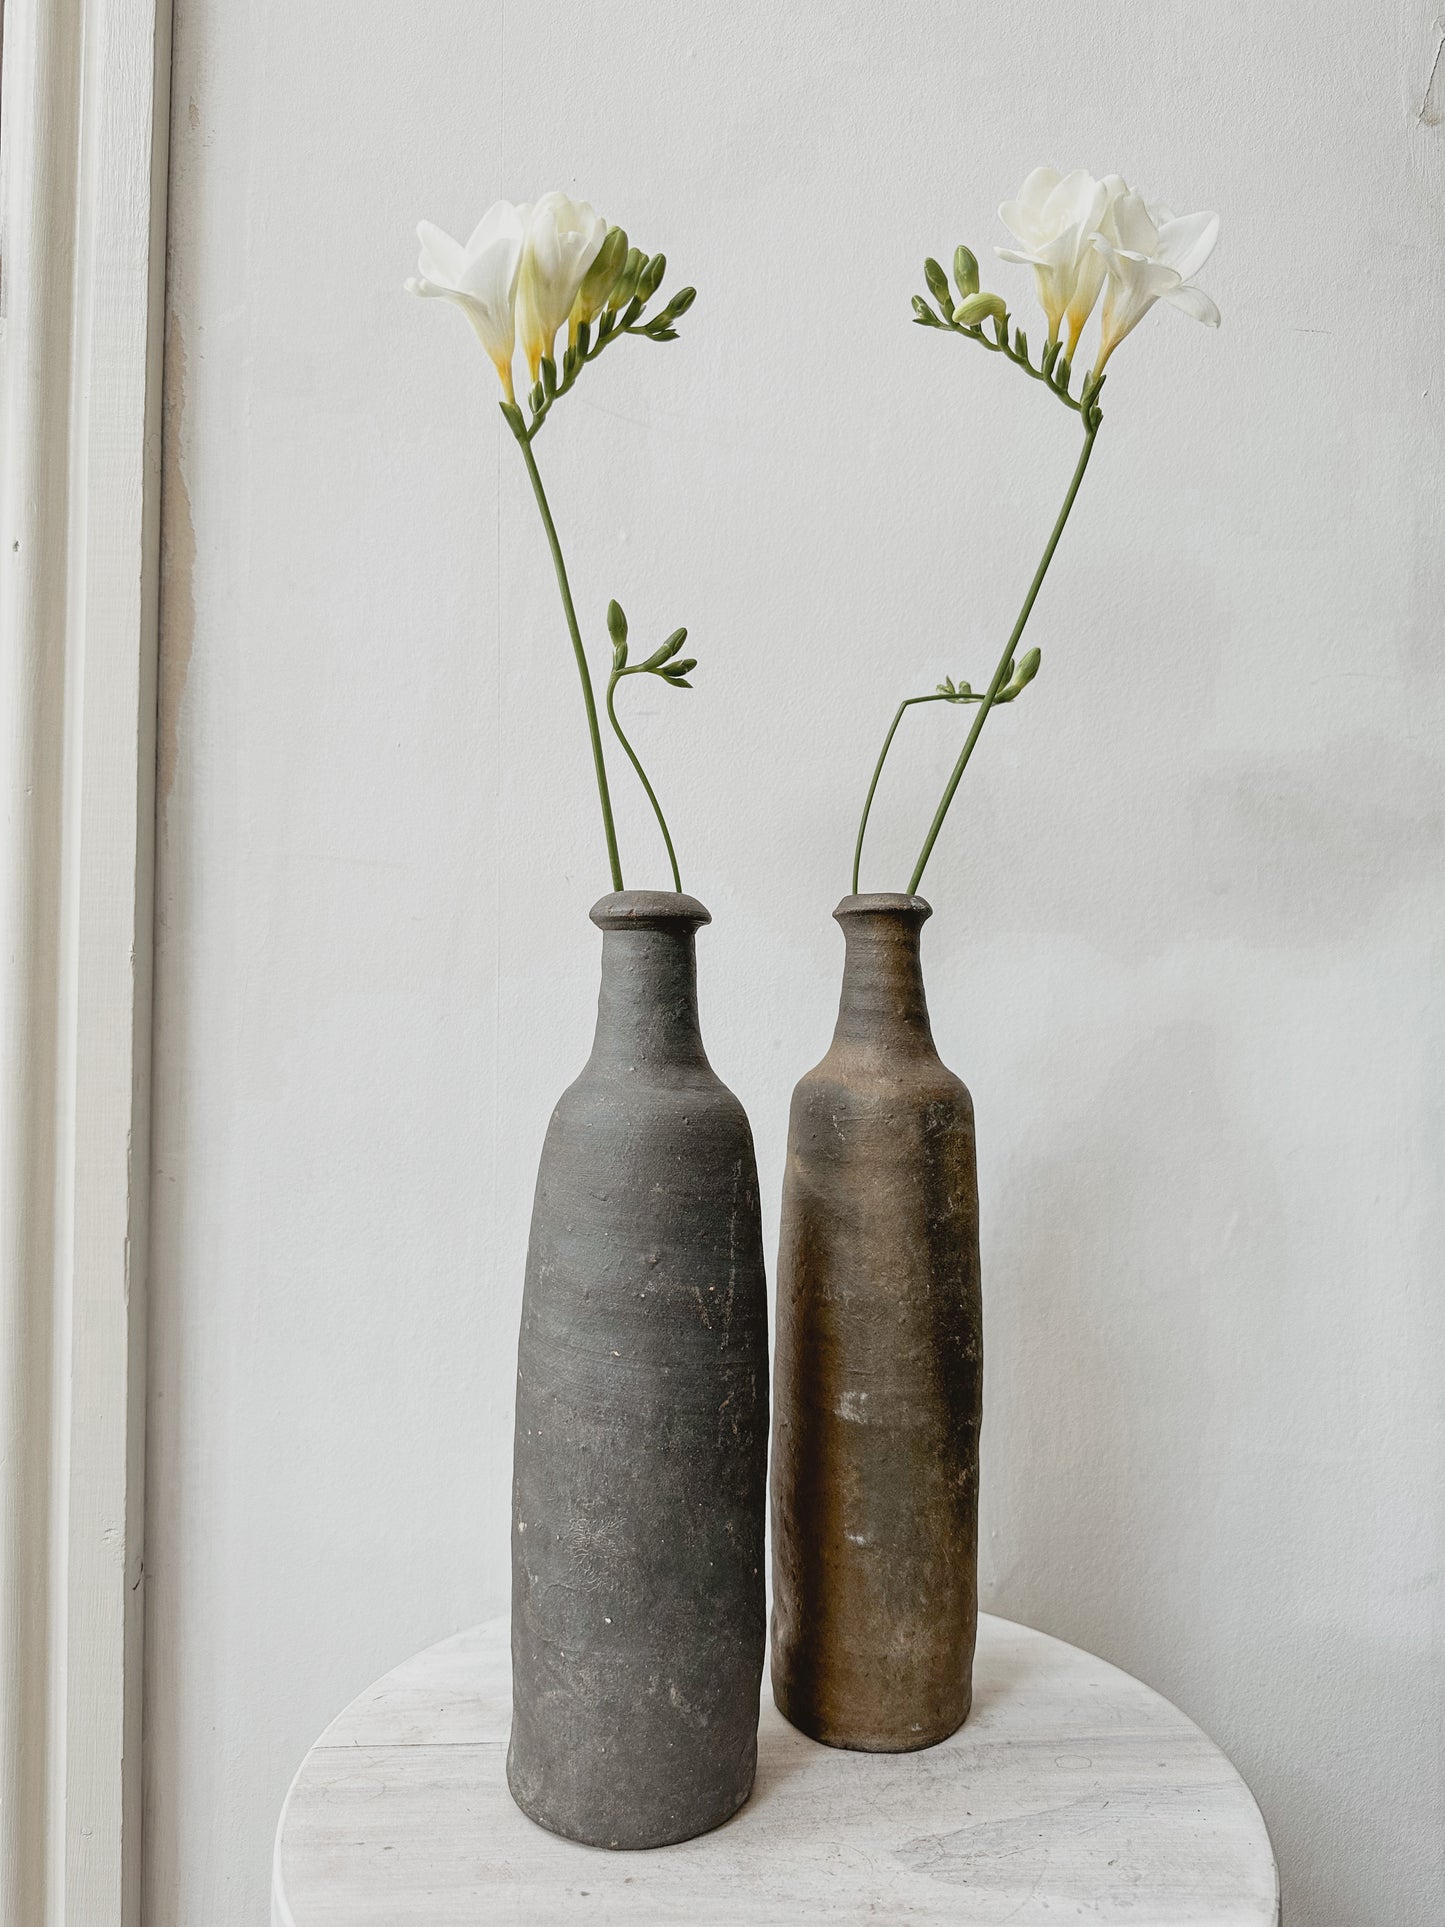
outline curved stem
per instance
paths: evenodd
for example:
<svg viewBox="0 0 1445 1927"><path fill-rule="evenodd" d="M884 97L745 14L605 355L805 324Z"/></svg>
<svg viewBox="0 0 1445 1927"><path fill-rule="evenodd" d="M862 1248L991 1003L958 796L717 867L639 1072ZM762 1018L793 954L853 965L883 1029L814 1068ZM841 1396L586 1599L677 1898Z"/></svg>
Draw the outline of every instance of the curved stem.
<svg viewBox="0 0 1445 1927"><path fill-rule="evenodd" d="M852 893L857 895L864 837L874 797L886 758L906 709L916 704L950 699L940 694L932 694L906 699L901 702L885 738L876 763L861 814L855 846L852 875Z"/></svg>
<svg viewBox="0 0 1445 1927"><path fill-rule="evenodd" d="M653 322L641 327L635 325L647 305L645 301L634 298L624 310L604 312L599 318L595 339L590 324L579 324L575 335L570 335L559 380L555 361L545 356L541 383L534 377L526 399L534 412L530 427L514 428L514 432L529 441L535 437L555 401L573 386L583 366L596 359L607 346L627 335L647 336ZM508 405L515 407L515 399L508 388Z"/></svg>
<svg viewBox="0 0 1445 1927"><path fill-rule="evenodd" d="M1072 335L1067 353L1056 338L1046 343L1037 368L1029 359L1023 337L1016 332L1011 343L1007 319L996 325L995 338L991 339L984 333L981 324L962 326L955 321L936 319L927 325L939 326L978 343L991 353L1000 353L1033 378L1043 383L1067 407L1080 415L1096 432L1098 423L1092 419L1105 378L1100 364L1084 379L1078 399L1068 393L1072 373L1072 356L1077 344L1077 334Z"/></svg>
<svg viewBox="0 0 1445 1927"><path fill-rule="evenodd" d="M680 877L673 844L660 804L638 757L620 724L615 710L614 695L617 684L630 670L614 670L609 680L606 697L607 712L617 738L629 759L650 802L662 833L672 871L674 890L681 895Z"/></svg>
<svg viewBox="0 0 1445 1927"><path fill-rule="evenodd" d="M1087 467L1098 428L1098 421L1090 419L1084 438L1082 450L1067 493L1021 609L977 715L938 806L907 887L909 894L915 894L947 813L985 721L1009 675L1014 653L1028 620L1075 501Z"/></svg>
<svg viewBox="0 0 1445 1927"><path fill-rule="evenodd" d="M540 476L525 430L520 432L509 416L531 480L549 544L581 682L598 788L613 890L620 891L624 888L594 693L560 545ZM517 422L521 419L519 412L514 410Z"/></svg>

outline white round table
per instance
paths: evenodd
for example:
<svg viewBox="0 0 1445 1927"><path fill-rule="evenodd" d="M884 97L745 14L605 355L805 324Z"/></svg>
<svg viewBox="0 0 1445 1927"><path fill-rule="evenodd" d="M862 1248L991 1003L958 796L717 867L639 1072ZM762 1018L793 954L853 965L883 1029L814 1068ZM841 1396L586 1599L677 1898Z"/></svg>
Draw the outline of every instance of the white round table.
<svg viewBox="0 0 1445 1927"><path fill-rule="evenodd" d="M742 1927L746 1923L949 1923L949 1927L1058 1927L1071 1919L1133 1927L1273 1927L1278 1919L1277 1873L1266 1829L1250 1792L1222 1753L1170 1703L1128 1675L1056 1639L987 1615L980 1620L973 1714L961 1732L939 1747L907 1755L850 1754L813 1743L782 1720L764 1687L756 1788L739 1815L712 1834L655 1852L617 1853L577 1846L535 1827L511 1802L503 1773L511 1703L506 1620L454 1636L408 1661L359 1697L328 1729L302 1762L281 1814L274 1857L272 1927L543 1927L556 1922Z"/></svg>

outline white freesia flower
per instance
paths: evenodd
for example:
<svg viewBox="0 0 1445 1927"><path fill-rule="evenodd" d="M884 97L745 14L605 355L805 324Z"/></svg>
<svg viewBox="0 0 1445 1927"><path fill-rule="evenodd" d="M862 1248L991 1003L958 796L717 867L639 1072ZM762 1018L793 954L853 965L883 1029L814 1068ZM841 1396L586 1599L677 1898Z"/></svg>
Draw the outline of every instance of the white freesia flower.
<svg viewBox="0 0 1445 1927"><path fill-rule="evenodd" d="M518 328L533 382L537 381L543 356L551 357L556 334L570 316L583 281L607 236L607 221L588 204L576 202L558 191L545 194L531 210L517 289Z"/></svg>
<svg viewBox="0 0 1445 1927"><path fill-rule="evenodd" d="M1110 210L1110 233L1098 237L1093 244L1106 266L1108 286L1103 308L1101 346L1094 372L1101 372L1117 345L1133 330L1158 300L1165 300L1206 325L1219 326L1219 308L1205 292L1190 283L1215 248L1220 226L1218 214L1205 212L1176 217L1165 207L1147 205L1139 194L1127 191L1118 196Z"/></svg>
<svg viewBox="0 0 1445 1927"><path fill-rule="evenodd" d="M488 210L464 245L428 221L421 222L416 229L421 245L417 276L405 282L407 292L452 300L466 314L497 369L508 402L514 400L512 372L517 287L531 208L498 200Z"/></svg>
<svg viewBox="0 0 1445 1927"><path fill-rule="evenodd" d="M1022 246L995 249L1002 260L1034 266L1039 301L1045 312L1051 342L1059 338L1061 326L1067 321L1066 353L1071 360L1080 334L1095 304L1104 278L1105 263L1093 247L1095 239L1105 228L1112 202L1125 186L1117 175L1099 181L1082 169L1061 177L1055 168L1037 168L1027 177L1016 199L1000 206L1000 217Z"/></svg>

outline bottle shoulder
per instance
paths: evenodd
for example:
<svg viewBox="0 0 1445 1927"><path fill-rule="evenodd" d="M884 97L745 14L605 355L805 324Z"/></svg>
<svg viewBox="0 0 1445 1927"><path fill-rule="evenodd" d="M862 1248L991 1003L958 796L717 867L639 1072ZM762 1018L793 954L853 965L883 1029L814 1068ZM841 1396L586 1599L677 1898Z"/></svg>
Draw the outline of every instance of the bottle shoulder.
<svg viewBox="0 0 1445 1927"><path fill-rule="evenodd" d="M881 1102L947 1105L972 1118L972 1098L963 1080L944 1064L930 1044L903 1049L851 1040L835 1040L823 1059L801 1078L794 1090L794 1108L831 1110L854 1106L872 1108Z"/></svg>
<svg viewBox="0 0 1445 1927"><path fill-rule="evenodd" d="M594 1056L559 1098L554 1110L554 1120L594 1124L610 1119L622 1126L640 1127L645 1122L663 1129L706 1119L711 1129L737 1133L751 1142L750 1125L742 1103L705 1060L681 1063L630 1062L613 1056L600 1059Z"/></svg>

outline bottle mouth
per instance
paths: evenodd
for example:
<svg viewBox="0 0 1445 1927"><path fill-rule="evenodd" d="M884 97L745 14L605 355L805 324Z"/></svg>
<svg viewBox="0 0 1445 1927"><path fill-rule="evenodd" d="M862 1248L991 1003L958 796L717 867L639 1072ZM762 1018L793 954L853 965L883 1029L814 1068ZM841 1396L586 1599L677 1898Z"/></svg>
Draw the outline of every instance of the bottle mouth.
<svg viewBox="0 0 1445 1927"><path fill-rule="evenodd" d="M918 928L933 913L931 904L921 896L901 893L867 893L845 896L833 911L834 918L846 927L847 919L869 916L891 917Z"/></svg>
<svg viewBox="0 0 1445 1927"><path fill-rule="evenodd" d="M712 921L710 913L700 901L690 895L663 891L626 890L605 895L589 911L590 920L603 932L645 929L658 929L687 934Z"/></svg>

